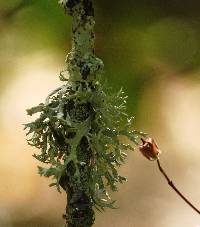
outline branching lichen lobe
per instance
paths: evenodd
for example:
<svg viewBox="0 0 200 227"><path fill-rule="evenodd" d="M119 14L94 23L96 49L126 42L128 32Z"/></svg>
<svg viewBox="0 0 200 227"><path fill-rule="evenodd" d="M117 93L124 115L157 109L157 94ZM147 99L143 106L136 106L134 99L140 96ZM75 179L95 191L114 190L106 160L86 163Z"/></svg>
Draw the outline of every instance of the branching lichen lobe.
<svg viewBox="0 0 200 227"><path fill-rule="evenodd" d="M91 0L61 0L60 3L73 18L72 27L72 51L67 55L66 62L66 71L69 76L69 80L61 73L60 78L65 82L63 86L50 93L46 99L45 103L32 108L27 111L29 115L40 112L40 117L33 122L26 124L25 128L29 128L30 139L28 140L29 144L40 149L40 154L35 154L34 157L44 163L48 164L47 168L39 167L39 173L44 176L52 177L56 180L50 186L56 185L59 191L61 186L67 193L67 204L65 218L67 227L90 227L94 223L95 217L93 207L103 211L105 207L114 208L114 202L110 197L107 190L110 186L111 191L117 191L117 187L116 183L125 181L126 179L118 174L117 167L121 165L126 157L125 151L133 148L128 144L124 144L118 137L125 136L137 145L137 137L142 133L132 130L132 119L128 119L126 112L126 97L121 89L117 94L111 94L108 88L100 82L103 68L103 62L95 56L94 45L94 11Z"/></svg>

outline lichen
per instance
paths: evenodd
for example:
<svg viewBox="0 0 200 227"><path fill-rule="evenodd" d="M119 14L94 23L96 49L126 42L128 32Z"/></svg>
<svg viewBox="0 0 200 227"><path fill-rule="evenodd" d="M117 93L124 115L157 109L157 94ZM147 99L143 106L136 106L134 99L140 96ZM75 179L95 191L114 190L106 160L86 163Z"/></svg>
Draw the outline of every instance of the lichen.
<svg viewBox="0 0 200 227"><path fill-rule="evenodd" d="M127 155L126 152L134 149L133 143L138 146L137 138L146 135L133 129L133 118L129 118L126 112L126 102L127 98L122 89L118 93L113 93L109 86L103 82L102 78L103 62L94 55L94 15L91 0L62 0L60 2L71 16L73 16L72 35L72 51L67 55L66 62L66 69L60 73L60 78L64 83L64 85L56 89L48 95L45 101L37 106L27 110L28 115L33 115L40 112L39 117L34 121L25 125L25 129L28 129L27 136L29 136L28 141L30 145L40 149L40 152L33 155L39 161L46 164L46 167L38 167L40 175L47 177L52 177L53 181L49 186L56 186L59 191L61 186L67 193L68 201L65 218L69 226L79 226L88 227L92 225L94 221L94 217L93 206L102 211L106 207L115 208L114 203L108 191L117 191L117 183L123 183L127 179L119 175L118 168L124 161ZM124 143L121 137L126 137L130 143Z"/></svg>
<svg viewBox="0 0 200 227"><path fill-rule="evenodd" d="M80 152L80 144L83 139L86 143L91 156L88 168L89 173L84 181L88 196L91 198L93 204L98 208L103 209L104 207L111 206L110 196L108 194L107 185L113 191L117 191L117 182L123 183L126 179L118 174L117 167L123 163L126 157L126 151L134 148L129 144L125 144L120 140L120 136L125 136L137 145L137 137L145 134L132 130L132 119L127 119L126 108L126 101L127 97L122 90L115 94L109 94L107 88L97 81L92 88L86 82L78 84L75 90L69 82L57 89L47 97L46 102L26 111L31 115L40 112L40 116L34 122L26 124L25 128L29 128L27 135L33 135L28 140L29 144L40 149L41 153L33 156L41 162L51 165L49 168L45 168L39 167L39 173L47 177L51 176L56 180L53 184L60 188L60 180L62 176L66 174L67 166L73 162L74 172L73 176L75 184L80 184L81 175L80 170L80 166L84 166L88 162L84 162L85 157L80 161L77 157L77 153Z"/></svg>

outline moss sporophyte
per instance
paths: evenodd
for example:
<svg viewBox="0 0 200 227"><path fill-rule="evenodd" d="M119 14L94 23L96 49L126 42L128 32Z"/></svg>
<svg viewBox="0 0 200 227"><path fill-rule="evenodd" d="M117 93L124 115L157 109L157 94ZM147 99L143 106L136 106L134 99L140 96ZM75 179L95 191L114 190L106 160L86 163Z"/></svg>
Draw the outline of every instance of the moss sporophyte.
<svg viewBox="0 0 200 227"><path fill-rule="evenodd" d="M46 177L52 177L53 181L49 186L56 186L59 191L63 188L67 194L67 204L65 217L67 226L81 226L86 227L91 226L94 222L95 217L93 207L100 211L107 207L111 208L115 208L114 202L108 192L109 188L113 191L117 191L117 182L121 183L127 179L119 175L117 167L121 165L126 157L126 151L134 148L129 144L124 144L120 138L122 136L126 136L129 140L138 145L137 138L145 134L132 130L133 125L132 122L133 118L128 118L126 111L126 101L127 97L122 90L114 94L111 91L102 81L103 63L100 59L95 56L94 49L94 12L91 0L63 1L59 2L73 18L72 27L72 51L67 55L66 62L66 69L60 74L60 78L63 82L63 86L56 89L48 95L45 101L37 106L27 110L28 115L40 113L39 117L34 121L25 125L25 129L29 130L27 134L29 137L28 142L30 145L40 149L39 153L32 155L38 160L46 164L46 168L38 166L39 174Z"/></svg>

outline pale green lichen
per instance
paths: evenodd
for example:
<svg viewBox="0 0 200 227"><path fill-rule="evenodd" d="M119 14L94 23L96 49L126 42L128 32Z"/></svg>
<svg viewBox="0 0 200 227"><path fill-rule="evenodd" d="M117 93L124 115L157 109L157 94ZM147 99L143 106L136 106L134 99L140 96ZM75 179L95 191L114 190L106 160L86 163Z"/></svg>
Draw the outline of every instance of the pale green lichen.
<svg viewBox="0 0 200 227"><path fill-rule="evenodd" d="M126 151L133 150L133 144L138 145L138 138L145 135L132 129L132 118L129 119L126 113L126 101L127 97L122 90L114 94L102 81L103 62L94 55L94 20L93 9L91 0L62 0L60 2L73 18L73 24L72 29L73 35L72 50L68 55L66 61L67 65L65 70L60 73L60 79L64 81L64 85L56 89L48 95L45 102L26 111L30 115L40 113L40 116L34 121L25 125L25 129L29 130L27 134L29 137L28 142L30 145L40 149L40 153L32 155L40 161L48 165L45 167L38 167L41 175L55 179L50 186L56 186L60 192L60 186L68 193L68 205L65 218L69 226L79 226L88 227L92 225L94 221L94 214L92 207L102 210L106 207L114 208L114 202L111 198L108 192L109 188L113 191L117 191L117 182L121 183L127 179L119 175L118 168L124 161L126 157ZM126 136L131 144L125 144L120 137Z"/></svg>
<svg viewBox="0 0 200 227"><path fill-rule="evenodd" d="M74 175L75 183L80 184L80 171L79 165L85 165L86 163L77 159L77 154L81 141L83 138L87 141L91 156L89 167L90 173L85 181L88 195L92 200L93 204L98 208L103 208L110 205L110 200L108 195L107 186L113 191L117 191L117 182L121 183L126 179L118 174L117 167L121 165L126 157L126 151L134 148L128 144L124 144L120 139L119 136L126 136L137 145L137 137L145 134L132 130L132 120L127 118L126 110L126 97L122 90L115 94L108 94L108 91L97 81L92 89L87 83L78 85L75 90L67 83L48 96L45 103L27 110L28 114L31 115L40 112L40 117L33 122L25 125L29 130L28 134L32 134L32 137L28 140L29 144L42 150L40 154L35 154L34 157L40 161L51 165L48 169L39 167L40 174L48 177L52 176L55 180L55 185L59 188L60 177L65 174L67 165L72 161L75 168Z"/></svg>
<svg viewBox="0 0 200 227"><path fill-rule="evenodd" d="M94 44L95 40L94 33L94 28L95 22L93 13L93 9L90 1L83 1L77 0L79 1L62 1L61 3L69 13L73 16L72 27L73 36L72 39L72 48L71 52L67 56L66 60L67 66L67 70L69 73L69 79L74 82L83 80L87 79L88 82L95 80L96 75L101 75L104 66L102 60L96 57L94 53Z"/></svg>

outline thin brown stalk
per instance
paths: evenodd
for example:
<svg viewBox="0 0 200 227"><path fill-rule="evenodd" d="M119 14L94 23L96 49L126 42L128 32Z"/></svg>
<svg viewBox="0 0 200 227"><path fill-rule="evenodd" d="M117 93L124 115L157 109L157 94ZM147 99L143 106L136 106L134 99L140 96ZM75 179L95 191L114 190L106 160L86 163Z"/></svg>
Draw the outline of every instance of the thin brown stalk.
<svg viewBox="0 0 200 227"><path fill-rule="evenodd" d="M157 159L157 164L160 171L163 175L172 189L186 202L189 206L199 214L200 214L200 210L195 207L184 195L180 192L170 179L167 175L165 171L163 169L160 163L159 159Z"/></svg>

